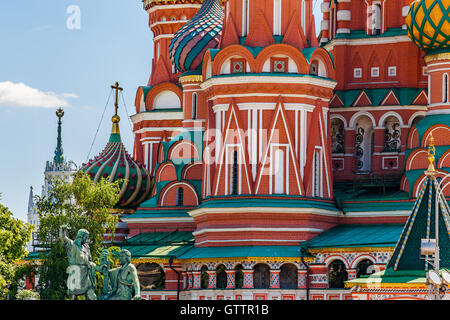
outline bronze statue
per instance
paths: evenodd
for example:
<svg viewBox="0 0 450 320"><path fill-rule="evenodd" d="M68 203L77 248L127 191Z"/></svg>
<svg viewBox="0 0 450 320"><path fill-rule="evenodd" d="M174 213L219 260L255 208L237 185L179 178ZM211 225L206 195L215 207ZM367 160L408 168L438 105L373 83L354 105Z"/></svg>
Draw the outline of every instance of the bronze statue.
<svg viewBox="0 0 450 320"><path fill-rule="evenodd" d="M131 262L131 254L128 250L122 249L120 253L119 261L120 267L116 268L110 269L111 264L108 259L108 250L104 248L101 254L99 267L92 260L88 243L89 237L89 232L84 229L80 229L75 240L72 240L67 237L66 233L69 228L66 224L60 227L60 238L63 242L67 252L69 263L67 270L69 275L67 280L68 294L72 300L81 295L85 295L87 300L98 300L95 291L95 273L99 272L103 274L103 288L99 300L138 300L142 299L140 295L140 285L136 268Z"/></svg>
<svg viewBox="0 0 450 320"><path fill-rule="evenodd" d="M105 279L109 279L109 283L111 290L110 294L104 297L105 300L141 300L140 291L140 285L136 268L131 262L131 253L125 249L121 249L119 263L121 267L109 270L105 268L105 265L102 266L102 272ZM108 281L104 281L104 287L106 282Z"/></svg>
<svg viewBox="0 0 450 320"><path fill-rule="evenodd" d="M59 236L62 241L67 252L69 262L69 266L66 271L69 275L67 281L68 294L73 301L78 295L85 295L87 300L96 300L97 298L95 291L95 278L96 264L92 262L90 250L88 242L89 238L89 233L86 229L81 229L77 232L77 236L75 240L72 240L67 237L66 232L70 228L66 225L61 226Z"/></svg>

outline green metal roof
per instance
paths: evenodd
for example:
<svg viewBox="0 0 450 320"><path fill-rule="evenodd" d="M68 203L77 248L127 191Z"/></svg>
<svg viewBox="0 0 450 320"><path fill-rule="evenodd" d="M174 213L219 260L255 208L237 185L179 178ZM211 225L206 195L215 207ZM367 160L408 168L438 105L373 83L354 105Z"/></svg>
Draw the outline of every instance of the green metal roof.
<svg viewBox="0 0 450 320"><path fill-rule="evenodd" d="M305 207L310 208L315 208L335 211L339 211L333 201L318 201L317 199L294 196L283 196L283 198L275 196L264 196L264 198L259 198L252 195L240 195L238 196L228 196L212 197L205 199L199 207L203 208L246 207L274 207L303 208Z"/></svg>
<svg viewBox="0 0 450 320"><path fill-rule="evenodd" d="M191 232L155 232L153 233L142 233L123 242L116 244L122 248L130 251L133 258L168 258L171 256L178 256L189 250L194 246L193 243L194 238Z"/></svg>
<svg viewBox="0 0 450 320"><path fill-rule="evenodd" d="M230 246L226 247L195 247L178 257L181 259L191 259L214 258L234 258L257 257L300 257L301 255L300 246Z"/></svg>
<svg viewBox="0 0 450 320"><path fill-rule="evenodd" d="M366 224L364 225L340 225L329 230L317 236L304 244L304 246L312 249L315 248L328 248L351 247L363 247L367 246L376 247L394 247L400 235L403 228L403 224L378 224L372 225Z"/></svg>
<svg viewBox="0 0 450 320"><path fill-rule="evenodd" d="M401 270L425 270L427 267L424 259L421 258L420 253L421 239L435 239L435 207L436 181L428 178L425 182L417 199L410 216L404 227L390 260L387 265L387 268L391 268L396 271ZM448 215L439 207L439 232L440 266L446 268L450 268L450 228Z"/></svg>
<svg viewBox="0 0 450 320"><path fill-rule="evenodd" d="M125 221L130 218L164 218L185 217L190 217L190 216L187 212L188 210L181 209L167 210L161 210L160 208L156 208L154 209L139 209L134 213L126 216L122 218Z"/></svg>

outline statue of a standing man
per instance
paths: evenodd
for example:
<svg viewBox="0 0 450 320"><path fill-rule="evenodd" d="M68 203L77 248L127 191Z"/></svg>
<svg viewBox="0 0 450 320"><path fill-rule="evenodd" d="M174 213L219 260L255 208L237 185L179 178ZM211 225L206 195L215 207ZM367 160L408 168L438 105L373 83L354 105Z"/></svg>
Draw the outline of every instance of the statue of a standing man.
<svg viewBox="0 0 450 320"><path fill-rule="evenodd" d="M89 232L84 229L80 229L75 240L69 239L66 234L68 226L64 225L60 229L60 238L63 242L67 252L69 262L69 266L66 271L69 275L67 281L68 293L73 301L78 295L86 295L86 299L91 300L96 300L97 298L94 290L95 288L95 276L96 264L92 262L89 245L88 246Z"/></svg>
<svg viewBox="0 0 450 320"><path fill-rule="evenodd" d="M115 269L109 270L109 277L112 290L111 296L106 299L110 300L141 300L140 291L140 285L138 277L136 268L131 262L131 254L127 249L122 249L120 253L119 263L120 267Z"/></svg>

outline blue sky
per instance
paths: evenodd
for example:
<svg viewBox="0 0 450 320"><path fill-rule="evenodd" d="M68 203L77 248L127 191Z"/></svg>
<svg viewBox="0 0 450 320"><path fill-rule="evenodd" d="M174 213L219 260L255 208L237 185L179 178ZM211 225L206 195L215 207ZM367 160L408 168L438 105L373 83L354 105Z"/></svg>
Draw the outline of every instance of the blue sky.
<svg viewBox="0 0 450 320"><path fill-rule="evenodd" d="M85 162L99 124L112 85L118 80L124 89L123 93L127 109L120 100L121 131L123 141L129 152L132 153L133 137L127 115L134 114L134 96L138 86L147 84L150 73L153 54L152 34L148 27L148 15L143 9L141 0L25 0L21 1L0 1L0 71L0 183L1 203L9 207L16 217L26 221L29 186L40 193L46 161L52 160L56 145L57 119L55 113L57 106L63 106L65 111L63 122L62 136L65 159L73 161L79 165ZM107 143L111 126L111 117L113 113L113 104L111 99L90 156L96 156ZM77 26L73 17L74 11L66 12L74 4L80 11L80 28L70 29L67 24ZM319 18L320 0L315 7L316 22Z"/></svg>

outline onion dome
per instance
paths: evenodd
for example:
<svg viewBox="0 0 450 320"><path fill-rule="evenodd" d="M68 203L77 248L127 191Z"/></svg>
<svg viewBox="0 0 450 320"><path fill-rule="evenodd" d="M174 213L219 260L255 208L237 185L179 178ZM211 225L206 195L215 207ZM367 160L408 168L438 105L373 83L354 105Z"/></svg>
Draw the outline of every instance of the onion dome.
<svg viewBox="0 0 450 320"><path fill-rule="evenodd" d="M127 152L121 140L119 126L120 118L117 114L117 91L116 93L116 112L112 119L113 125L109 141L103 151L97 156L90 160L87 164L83 164L81 170L88 174L95 184L102 178L108 179L110 183L122 179L123 181L120 185L119 201L115 208L123 209L134 208L147 199L150 193L152 177L145 167L130 156ZM116 91L121 90L116 82Z"/></svg>
<svg viewBox="0 0 450 320"><path fill-rule="evenodd" d="M450 48L450 1L446 0L416 0L411 5L406 21L409 36L416 45L426 51L444 49Z"/></svg>
<svg viewBox="0 0 450 320"><path fill-rule="evenodd" d="M177 70L183 72L196 70L200 67L205 53L209 49L214 49L218 47L222 32L224 13L222 8L218 0L204 0L201 7L194 17L185 25L176 32L170 44L170 57Z"/></svg>

